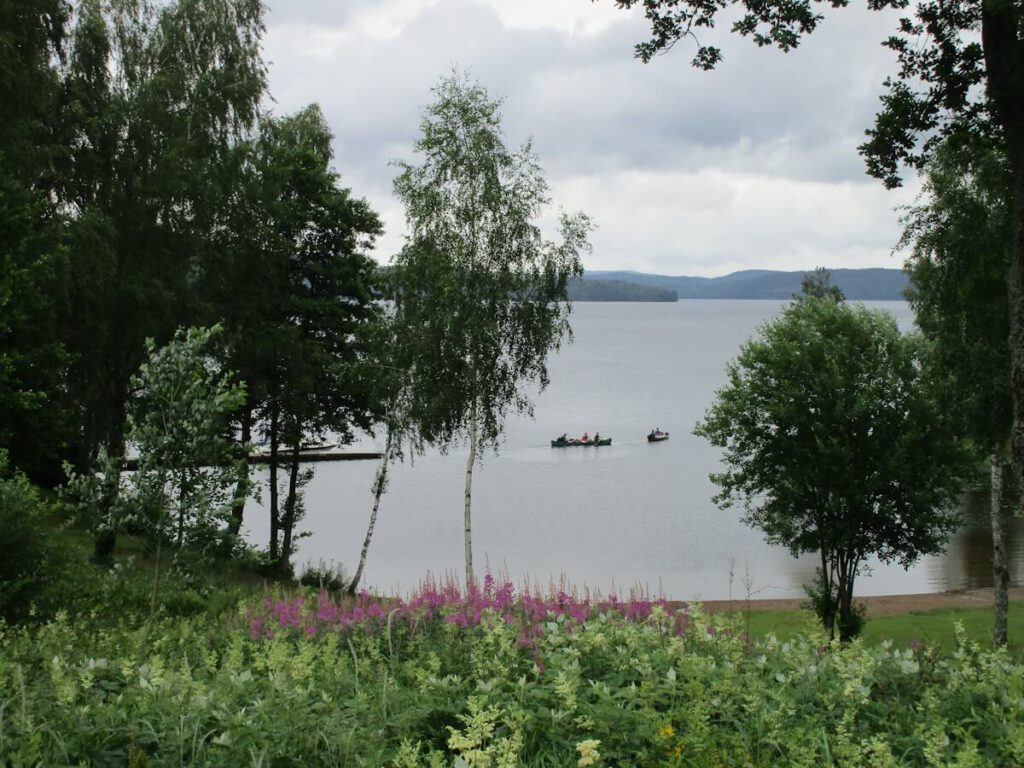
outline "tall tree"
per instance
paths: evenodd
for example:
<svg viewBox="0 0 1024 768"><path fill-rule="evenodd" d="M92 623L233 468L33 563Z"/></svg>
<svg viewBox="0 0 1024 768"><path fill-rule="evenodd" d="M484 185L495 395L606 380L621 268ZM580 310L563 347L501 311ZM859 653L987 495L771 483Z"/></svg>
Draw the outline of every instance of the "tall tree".
<svg viewBox="0 0 1024 768"><path fill-rule="evenodd" d="M996 142L1005 153L1012 198L1012 253L1005 278L1009 299L1009 334L1013 403L1012 457L1018 485L1024 488L1024 4L1016 0L920 0L900 22L897 32L883 42L898 55L900 74L885 81L880 111L862 149L869 172L890 187L899 186L901 165L921 169L944 140L950 137L986 145ZM810 0L716 0L615 0L622 9L641 5L651 25L652 38L636 46L636 54L645 61L704 28L713 26L720 12L735 9L740 12L732 31L751 37L758 46L772 45L786 51L798 46L804 35L814 31L823 18ZM698 43L692 64L703 69L713 68L723 57L719 48ZM869 8L907 8L909 0L868 0ZM833 8L847 4L841 0L830 0Z"/></svg>
<svg viewBox="0 0 1024 768"><path fill-rule="evenodd" d="M52 196L55 161L61 150L57 126L60 103L60 78L55 64L64 57L69 6L60 0L13 0L0 6L0 155L0 447L7 447L11 463L39 481L59 482L60 456L69 438L72 425L62 401L66 360L55 319L60 307L67 254L63 239L64 219Z"/></svg>
<svg viewBox="0 0 1024 768"><path fill-rule="evenodd" d="M832 283L830 270L819 266L813 272L805 273L801 280L801 294L793 296L800 299L800 295L824 299L826 298L841 302L846 298L840 288Z"/></svg>
<svg viewBox="0 0 1024 768"><path fill-rule="evenodd" d="M258 138L248 147L244 185L233 205L232 223L221 255L210 261L210 281L231 344L231 364L251 389L246 407L270 443L270 555L285 568L291 559L299 505L299 451L304 441L330 431L342 442L350 441L354 428L367 429L378 415L364 368L373 343L373 330L382 312L373 297L374 266L367 254L382 225L365 200L354 198L332 167L331 134L320 108L314 105L286 118L264 118ZM283 509L279 503L278 471L287 449L288 489Z"/></svg>
<svg viewBox="0 0 1024 768"><path fill-rule="evenodd" d="M71 235L73 246L65 343L74 355L69 395L82 427L78 463L87 465L103 445L114 455L121 450L129 379L143 359L145 338L167 341L176 328L194 318L197 269L209 252L213 233L223 226L225 203L237 179L232 150L254 124L267 81L260 51L263 5L257 0L176 0L170 3L84 0L79 4L64 81L66 153L59 196L73 216Z"/></svg>
<svg viewBox="0 0 1024 768"><path fill-rule="evenodd" d="M532 412L525 389L528 383L548 384L546 358L568 332L567 280L582 273L580 253L588 248L589 219L583 214L561 215L561 243L544 240L536 221L549 202L547 185L529 141L515 152L505 148L498 103L478 84L456 71L432 89L436 100L426 108L415 149L422 157L419 165L398 161L401 173L394 182L395 192L405 205L409 242L395 259L395 303L414 351L410 374L412 406L423 417L423 439L446 448L463 439L468 441L464 502L464 537L466 584L474 582L471 527L472 472L486 447L497 449L508 412Z"/></svg>
<svg viewBox="0 0 1024 768"><path fill-rule="evenodd" d="M151 0L84 0L79 4L63 79L63 144L68 148L60 164L56 196L70 216L68 290L60 325L71 360L67 380L67 406L80 426L73 455L78 468L89 467L101 453L122 456L129 381L143 359L145 338L168 341L176 328L196 318L196 280L216 232L224 226L225 203L238 180L233 150L254 125L267 82L260 50L263 5L257 0L179 0L159 4ZM97 541L97 556L107 556L113 548L116 530Z"/></svg>
<svg viewBox="0 0 1024 768"><path fill-rule="evenodd" d="M745 522L764 531L769 541L787 546L793 554L816 552L820 559L820 591L815 598L826 630L847 641L859 628L853 601L854 581L871 555L909 567L920 555L940 551L958 521L954 508L963 475L963 453L920 373L916 339L902 336L892 316L835 300L808 296L793 302L778 319L763 326L758 338L748 341L727 369L728 381L694 431L724 450L725 470L710 477L721 489L715 500L724 508L740 502L746 510Z"/></svg>
<svg viewBox="0 0 1024 768"><path fill-rule="evenodd" d="M911 249L905 266L912 284L908 296L923 335L934 341L931 369L946 382L945 410L959 417L960 427L990 464L995 610L994 643L1006 645L1009 573L1002 505L1003 470L1012 426L1012 402L1008 337L1008 306L1004 280L1012 246L1011 194L1005 158L999 150L949 141L938 150L927 167L924 202L908 211L901 246Z"/></svg>
<svg viewBox="0 0 1024 768"><path fill-rule="evenodd" d="M358 563L347 590L350 595L355 595L364 572L369 548L376 525L382 497L388 486L390 467L397 460L404 460L407 453L411 460L425 451L425 445L422 435L421 417L412 398L412 373L414 369L415 344L410 343L415 335L404 313L411 305L404 301L391 301L381 322L377 327L373 346L374 356L365 371L373 377L373 391L380 400L381 427L384 431L384 448L372 486L373 501L369 520ZM385 294L394 299L393 281L382 277L381 282ZM394 272L388 269L387 276L393 276Z"/></svg>

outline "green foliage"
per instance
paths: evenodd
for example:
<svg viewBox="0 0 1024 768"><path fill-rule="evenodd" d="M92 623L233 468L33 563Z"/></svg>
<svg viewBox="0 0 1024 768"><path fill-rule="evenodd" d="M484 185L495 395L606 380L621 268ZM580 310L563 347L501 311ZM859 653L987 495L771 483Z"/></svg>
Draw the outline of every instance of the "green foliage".
<svg viewBox="0 0 1024 768"><path fill-rule="evenodd" d="M55 127L60 111L60 81L52 63L62 54L69 6L61 0L17 0L0 6L0 170L0 392L0 446L8 450L11 465L48 484L58 483L59 458L75 427L62 403L63 376L68 360L60 341L56 319L61 310L67 254L62 244L62 222L50 191L54 166L61 151Z"/></svg>
<svg viewBox="0 0 1024 768"><path fill-rule="evenodd" d="M415 145L423 164L397 163L402 170L394 189L405 205L411 243L395 259L394 281L397 322L414 335L414 396L428 404L422 409L431 415L425 435L431 442L448 443L471 432L469 421L475 403L481 444L496 445L505 414L510 410L530 410L521 385L531 380L547 385L546 357L569 331L565 295L568 278L581 274L580 254L588 248L589 220L582 214L561 217L561 244L544 241L535 222L549 202L546 185L529 142L514 153L504 148L498 102L491 100L483 87L456 73L441 81L421 123L422 135Z"/></svg>
<svg viewBox="0 0 1024 768"><path fill-rule="evenodd" d="M75 567L74 558L56 531L44 523L48 510L38 491L22 473L9 471L6 451L0 450L0 528L3 544L0 559L0 619L12 624L21 622L31 617L48 618L68 599L63 590L72 589Z"/></svg>
<svg viewBox="0 0 1024 768"><path fill-rule="evenodd" d="M315 564L311 562L304 564L299 577L299 583L304 586L325 590L332 593L339 593L348 585L348 576L342 563L328 563L322 560Z"/></svg>
<svg viewBox="0 0 1024 768"><path fill-rule="evenodd" d="M38 629L0 632L0 731L5 759L13 765L55 764L240 765L552 766L585 765L702 766L874 766L1017 765L1024 759L1024 736L1017 716L1024 693L1024 667L1004 652L983 652L959 632L956 650L948 654L883 645L828 645L820 635L747 643L727 623L694 610L686 633L676 635L671 617L659 612L637 625L608 614L579 625L570 620L548 621L531 647L518 643L514 630L498 618L467 630L441 622L379 631L251 640L240 618L161 619L137 628L119 626L102 629L60 618Z"/></svg>
<svg viewBox="0 0 1024 768"><path fill-rule="evenodd" d="M828 299L807 298L792 303L777 320L762 327L759 338L747 342L727 369L728 381L694 432L724 449L725 471L710 476L720 489L714 500L724 508L742 502L747 523L764 531L769 541L787 546L795 554L814 551L821 556L823 621L829 630L838 614L841 633L853 627L853 581L868 556L908 566L922 554L940 551L958 521L952 507L962 485L965 456L920 372L918 341L901 335L892 316Z"/></svg>
<svg viewBox="0 0 1024 768"><path fill-rule="evenodd" d="M134 394L129 415L129 435L140 455L132 481L142 517L139 521L154 540L174 540L178 546L200 550L220 541L228 519L238 474L235 466L246 457L238 455L230 428L230 418L245 400L245 389L222 371L212 356L212 342L221 329L217 326L209 329L182 329L168 345L158 348L153 340L147 340L148 358L132 381Z"/></svg>
<svg viewBox="0 0 1024 768"><path fill-rule="evenodd" d="M338 173L332 168L331 134L320 108L314 104L290 117L264 120L253 151L249 211L258 229L240 266L247 274L262 273L262 302L255 307L261 317L251 336L234 338L235 345L249 348L242 354L254 361L253 378L265 399L253 401L264 420L280 415L282 443L293 447L307 435L319 435L329 429L346 441L353 428L367 428L374 418L359 376L359 364L367 354L368 332L379 316L372 294L373 265L366 253L382 230L379 219L366 202L340 186Z"/></svg>
<svg viewBox="0 0 1024 768"><path fill-rule="evenodd" d="M832 283L830 270L820 267L811 272L804 274L801 280L801 290L799 295L793 298L808 297L823 299L830 299L834 301L843 301L845 297L841 289Z"/></svg>
<svg viewBox="0 0 1024 768"><path fill-rule="evenodd" d="M1002 519L1002 468L1013 427L1013 398L1009 336L1010 314L1006 278L1011 266L1013 245L1012 188L1004 153L995 147L948 141L937 150L927 168L924 201L906 214L901 245L911 250L906 265L912 283L908 295L922 333L933 342L926 366L947 411L957 419L959 429L990 463L993 565L997 604L995 642L1005 644L1007 637L1006 613L1010 575L1006 560L1007 541Z"/></svg>
<svg viewBox="0 0 1024 768"><path fill-rule="evenodd" d="M470 449L466 477L466 579L473 579L470 533L471 478L478 448L497 447L509 412L532 412L525 386L534 381L542 388L548 384L546 358L568 333L567 280L582 273L580 254L589 248L590 220L582 214L560 216L561 243L544 240L536 222L549 203L547 186L529 142L515 152L505 148L498 102L491 99L482 86L457 72L441 80L421 122L422 137L414 144L422 163L396 163L402 171L393 184L405 207L410 243L395 257L393 279L396 323L408 340L403 346L409 356L399 367L409 370L409 396L423 439L446 448L466 438Z"/></svg>
<svg viewBox="0 0 1024 768"><path fill-rule="evenodd" d="M374 300L375 268L367 254L382 226L371 207L342 186L332 165L331 134L319 106L312 105L289 117L263 119L258 134L239 148L240 182L230 204L229 226L218 234L219 251L206 263L205 295L211 312L224 320L230 364L246 382L249 391L242 428L260 431L267 438L271 453L270 552L284 567L291 554L295 518L280 510L277 488L278 465L284 461L285 447L295 452L305 440L331 432L341 443L350 439L354 429L368 429L378 416L379 403L373 390L373 378L366 370L382 308Z"/></svg>
<svg viewBox="0 0 1024 768"><path fill-rule="evenodd" d="M38 478L53 481L58 457L72 432L69 416L62 403L63 377L68 358L59 340L55 320L58 309L60 274L66 254L61 250L58 228L53 219L51 207L43 195L26 187L10 174L3 151L0 146L0 319L0 445L8 448L12 464Z"/></svg>
<svg viewBox="0 0 1024 768"><path fill-rule="evenodd" d="M79 470L91 468L101 446L111 455L122 455L129 383L145 356L145 338L165 344L178 327L197 324L199 291L196 282L224 224L229 199L239 180L234 148L252 127L267 84L260 52L263 5L256 0L175 0L169 3L87 0L77 5L62 77L65 94L61 141L65 148L53 192L71 215L66 232L74 253L67 274L69 288L61 318L62 340L72 356L67 381L67 403L80 430L69 457Z"/></svg>
<svg viewBox="0 0 1024 768"><path fill-rule="evenodd" d="M908 298L922 333L935 344L927 360L932 374L941 381L945 408L959 417L960 429L974 441L984 457L1004 444L1010 434L1013 419L1009 345L1009 305L1005 282L1012 255L1012 198L1005 159L1000 151L947 142L935 155L927 170L923 201L906 212L900 247L909 251L906 266L911 282Z"/></svg>

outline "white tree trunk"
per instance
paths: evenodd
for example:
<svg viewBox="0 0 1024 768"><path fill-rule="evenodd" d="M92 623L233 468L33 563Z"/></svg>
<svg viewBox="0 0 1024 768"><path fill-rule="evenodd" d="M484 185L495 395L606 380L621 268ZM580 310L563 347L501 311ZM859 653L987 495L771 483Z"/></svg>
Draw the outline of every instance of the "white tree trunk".
<svg viewBox="0 0 1024 768"><path fill-rule="evenodd" d="M473 568L471 529L471 496L473 467L475 463L477 443L477 404L474 399L471 414L471 421L469 451L466 468L465 485L464 529L466 585L468 591L475 580Z"/></svg>
<svg viewBox="0 0 1024 768"><path fill-rule="evenodd" d="M365 566L368 550L375 527L381 498L387 482L387 473L391 460L393 437L393 431L389 429L386 440L381 466L379 467L374 487L374 501L368 526L356 572L348 588L348 594L354 595L361 580Z"/></svg>

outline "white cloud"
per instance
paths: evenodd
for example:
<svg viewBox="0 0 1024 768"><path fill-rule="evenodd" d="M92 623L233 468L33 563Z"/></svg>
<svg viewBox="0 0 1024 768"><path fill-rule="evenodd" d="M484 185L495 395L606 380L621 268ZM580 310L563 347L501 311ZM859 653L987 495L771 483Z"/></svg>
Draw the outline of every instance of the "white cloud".
<svg viewBox="0 0 1024 768"><path fill-rule="evenodd" d="M621 19L623 12L615 7L612 2L596 3L591 0L484 0L498 15L507 27L532 30L541 29L553 29L572 36L589 35L603 31Z"/></svg>
<svg viewBox="0 0 1024 768"><path fill-rule="evenodd" d="M594 237L595 250L585 266L590 269L628 268L653 272L712 276L749 268L811 269L815 267L899 267L899 262L890 255L898 235L892 206L908 202L913 191L887 192L872 181L835 183L786 179L710 169L692 173L628 171L561 180L555 193L568 207L588 210L601 227Z"/></svg>

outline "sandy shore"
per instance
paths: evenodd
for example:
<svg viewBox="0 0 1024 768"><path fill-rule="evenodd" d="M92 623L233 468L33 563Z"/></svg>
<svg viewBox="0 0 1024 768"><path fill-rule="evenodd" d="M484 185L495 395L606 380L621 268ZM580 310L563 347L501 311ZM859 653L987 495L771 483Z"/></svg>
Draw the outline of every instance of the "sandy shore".
<svg viewBox="0 0 1024 768"><path fill-rule="evenodd" d="M932 609L958 607L977 608L989 607L993 605L994 593L993 589L980 589L935 593L856 597L856 601L866 604L868 618ZM782 598L780 599L750 599L749 605L752 610L797 610L805 599L799 598ZM744 610L747 606L747 600L740 598L731 602L724 600L708 601L701 603L708 612L728 610ZM1024 600L1024 587L1010 588L1010 600Z"/></svg>

